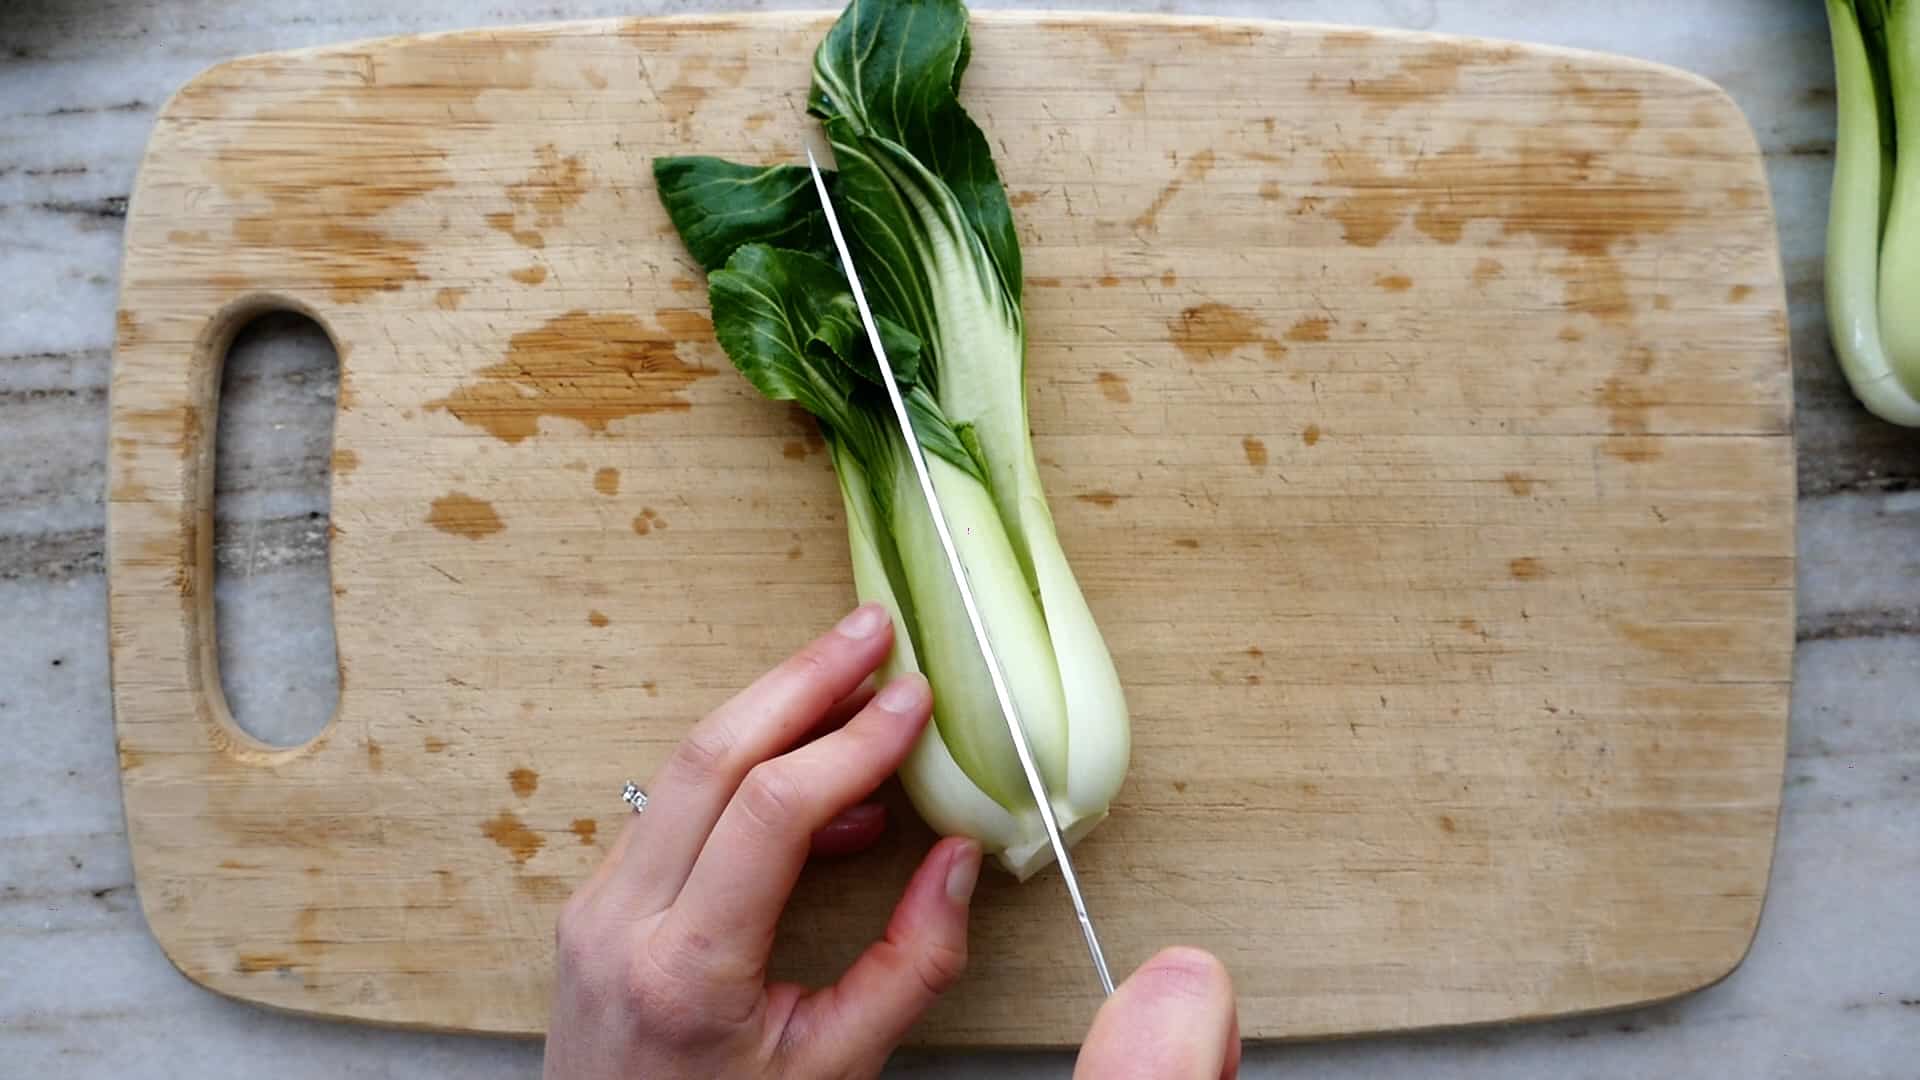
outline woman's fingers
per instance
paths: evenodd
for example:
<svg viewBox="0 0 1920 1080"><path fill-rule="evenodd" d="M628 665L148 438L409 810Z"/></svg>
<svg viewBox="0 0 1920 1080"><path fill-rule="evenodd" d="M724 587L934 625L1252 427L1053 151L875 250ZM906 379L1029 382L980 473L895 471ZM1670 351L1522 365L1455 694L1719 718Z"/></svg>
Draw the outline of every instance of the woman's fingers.
<svg viewBox="0 0 1920 1080"><path fill-rule="evenodd" d="M1219 1080L1237 1075L1239 1056L1236 1014L1231 981L1224 967L1210 953L1190 948L1170 948L1156 955L1125 981L1099 1011L1078 1058L1074 1077L1104 1080Z"/></svg>
<svg viewBox="0 0 1920 1080"><path fill-rule="evenodd" d="M652 914L670 905L684 884L709 835L750 770L787 749L820 723L836 703L855 691L885 658L892 645L892 621L884 606L867 603L849 614L832 630L813 641L696 724L648 784L649 809L630 824L616 853L615 902L634 914Z"/></svg>
<svg viewBox="0 0 1920 1080"><path fill-rule="evenodd" d="M858 1075L876 1070L933 1002L959 979L966 965L969 903L981 867L982 853L977 842L951 837L938 843L922 862L894 910L883 939L868 947L836 984L810 995L800 1003L787 1025L785 1042L800 1048L790 1070L803 1075Z"/></svg>
<svg viewBox="0 0 1920 1080"><path fill-rule="evenodd" d="M716 824L663 927L669 946L696 944L722 967L746 965L757 971L771 949L775 925L809 853L812 836L841 811L867 797L900 765L931 714L931 695L924 677L910 673L885 686L859 715L838 730L752 769Z"/></svg>

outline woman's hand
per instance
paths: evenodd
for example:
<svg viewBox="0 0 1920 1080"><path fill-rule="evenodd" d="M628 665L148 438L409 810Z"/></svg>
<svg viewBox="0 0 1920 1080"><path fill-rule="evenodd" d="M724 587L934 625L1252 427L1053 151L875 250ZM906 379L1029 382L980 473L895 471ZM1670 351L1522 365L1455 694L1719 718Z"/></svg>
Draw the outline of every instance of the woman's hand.
<svg viewBox="0 0 1920 1080"><path fill-rule="evenodd" d="M698 723L645 788L648 807L628 822L607 860L567 903L559 921L556 985L546 1051L546 1074L550 1079L876 1076L892 1050L935 999L958 979L966 963L968 903L980 869L981 849L972 841L947 838L931 849L907 887L884 933L832 987L816 990L765 981L776 924L810 852L845 852L871 844L884 824L878 807L860 803L897 769L930 716L930 692L919 675L901 677L867 700L858 690L892 648L892 623L884 608L867 604Z"/></svg>

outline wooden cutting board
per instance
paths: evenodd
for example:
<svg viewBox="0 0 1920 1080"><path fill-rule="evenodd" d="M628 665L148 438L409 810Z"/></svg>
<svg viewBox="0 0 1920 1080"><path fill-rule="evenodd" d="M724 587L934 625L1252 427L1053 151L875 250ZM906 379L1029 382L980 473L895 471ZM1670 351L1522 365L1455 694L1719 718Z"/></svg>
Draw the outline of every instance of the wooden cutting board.
<svg viewBox="0 0 1920 1080"><path fill-rule="evenodd" d="M1768 193L1752 132L1724 92L1690 74L1605 56L1477 41L1258 22L979 13L964 96L994 145L1026 251L1032 428L1064 543L1112 646L1135 713L1136 761L1111 819L1079 848L1088 896L1119 972L1176 941L1215 949L1234 971L1248 1038L1338 1035L1529 1018L1642 1003L1710 985L1740 963L1762 907L1781 787L1792 647L1794 479L1786 311ZM138 890L155 935L187 976L219 992L285 1009L398 1025L533 1034L546 1024L553 917L621 825L620 783L649 773L690 723L853 602L840 507L829 465L808 422L756 396L712 341L703 288L651 190L650 158L697 151L757 162L799 159L810 55L831 14L596 22L382 41L242 59L199 76L163 110L130 205L112 399L111 626L118 736ZM333 461L331 563L342 694L332 726L298 750L256 745L231 722L215 667L210 500L219 361L237 326L274 307L310 312L338 344L342 376ZM1098 1001L1057 874L1023 885L989 874L976 909L970 975L914 1036L921 1045L1076 1043ZM929 836L904 812L878 852L809 871L782 936L779 971L823 981L872 938Z"/></svg>

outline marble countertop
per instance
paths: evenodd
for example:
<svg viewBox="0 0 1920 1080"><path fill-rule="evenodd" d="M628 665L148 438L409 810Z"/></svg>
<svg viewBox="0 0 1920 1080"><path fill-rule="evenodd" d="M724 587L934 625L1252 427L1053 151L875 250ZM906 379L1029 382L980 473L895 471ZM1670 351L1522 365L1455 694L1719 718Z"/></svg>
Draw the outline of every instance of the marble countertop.
<svg viewBox="0 0 1920 1080"><path fill-rule="evenodd" d="M289 1018L219 999L179 977L148 936L135 899L119 803L107 665L103 556L107 394L121 236L128 192L159 103L201 68L236 55L396 33L661 11L755 8L733 0L639 3L344 0L300 7L235 0L11 0L0 20L0 732L0 1072L25 1076L526 1076L538 1071L537 1043L390 1032ZM1793 333L1800 504L1796 680L1783 818L1769 896L1751 957L1724 983L1678 1002L1604 1017L1423 1036L1253 1049L1245 1076L1914 1076L1920 1037L1920 685L1920 435L1873 422L1847 393L1825 339L1821 276L1826 194L1833 153L1831 64L1821 6L1808 0L1621 0L1601 6L1564 0L1108 0L976 6L1107 8L1266 16L1479 34L1637 55L1696 71L1729 89L1763 143L1781 234ZM332 404L316 342L266 333L237 352L229 406L252 417L222 437L220 557L223 617L277 622L324 597L325 456L288 431ZM903 1056L898 1076L1062 1076L1064 1055ZM238 673L229 689L295 728L322 715L331 687ZM322 644L287 634L264 636L268 652L309 657Z"/></svg>

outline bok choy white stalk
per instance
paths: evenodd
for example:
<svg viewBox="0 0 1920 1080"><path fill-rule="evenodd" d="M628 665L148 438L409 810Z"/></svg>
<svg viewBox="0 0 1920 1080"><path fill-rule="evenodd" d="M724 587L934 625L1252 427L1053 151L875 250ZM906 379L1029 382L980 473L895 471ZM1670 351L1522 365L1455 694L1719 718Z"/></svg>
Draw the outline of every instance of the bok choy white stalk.
<svg viewBox="0 0 1920 1080"><path fill-rule="evenodd" d="M807 111L821 121L837 166L828 181L958 549L1065 836L1075 843L1103 819L1126 774L1130 750L1129 716L1116 668L1055 532L1031 443L1026 402L1021 258L1010 209L985 137L956 99L969 56L967 13L960 0L852 0L816 51ZM863 332L806 170L795 165L752 166L694 155L655 160L658 192L688 250L707 272L716 336L734 364L766 397L798 403L816 418L829 445L845 508L856 594L890 608L897 640L884 675L919 669L934 689L934 719L899 774L918 811L938 832L975 837L1021 880L1052 861L1051 850Z"/></svg>
<svg viewBox="0 0 1920 1080"><path fill-rule="evenodd" d="M1837 145L1829 211L1826 292L1830 335L1843 371L1855 394L1870 411L1892 423L1920 427L1920 0L1826 0L1836 72Z"/></svg>

